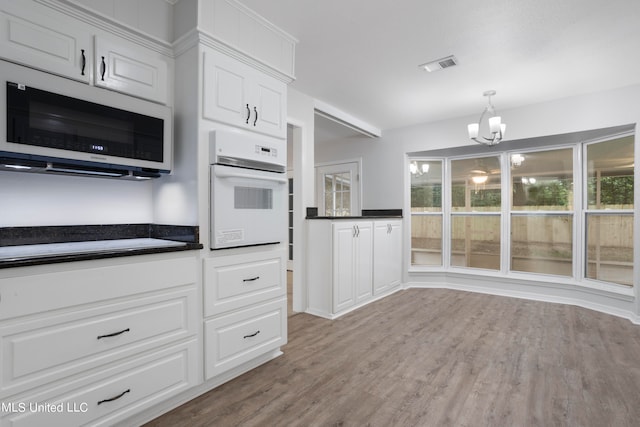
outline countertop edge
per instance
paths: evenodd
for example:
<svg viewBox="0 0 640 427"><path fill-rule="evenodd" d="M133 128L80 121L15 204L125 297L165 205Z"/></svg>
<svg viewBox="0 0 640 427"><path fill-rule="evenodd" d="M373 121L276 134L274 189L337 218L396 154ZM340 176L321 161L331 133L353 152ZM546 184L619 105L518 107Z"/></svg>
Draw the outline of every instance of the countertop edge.
<svg viewBox="0 0 640 427"><path fill-rule="evenodd" d="M42 265L79 261L86 261L111 258L126 257L140 255L187 251L203 249L203 245L199 243L186 243L185 245L168 247L118 250L89 253L58 255L53 255L34 257L12 260L0 261L0 269Z"/></svg>
<svg viewBox="0 0 640 427"><path fill-rule="evenodd" d="M337 216L333 217L329 216L308 216L304 219L311 220L360 220L383 219L402 219L404 216L387 215L377 216L370 215L365 216Z"/></svg>

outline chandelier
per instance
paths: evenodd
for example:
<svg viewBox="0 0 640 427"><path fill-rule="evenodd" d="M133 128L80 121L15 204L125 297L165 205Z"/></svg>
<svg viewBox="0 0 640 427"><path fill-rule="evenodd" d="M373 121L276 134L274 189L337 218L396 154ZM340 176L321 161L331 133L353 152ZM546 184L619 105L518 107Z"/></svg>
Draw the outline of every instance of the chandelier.
<svg viewBox="0 0 640 427"><path fill-rule="evenodd" d="M492 146L492 145L496 145L503 139L506 127L506 124L501 122L501 117L496 115L495 109L491 102L491 97L496 94L496 90L488 90L482 94L488 98L488 104L482 113L477 123L472 123L468 125L468 130L469 138L481 144ZM479 136L480 125L487 114L488 118L490 137Z"/></svg>

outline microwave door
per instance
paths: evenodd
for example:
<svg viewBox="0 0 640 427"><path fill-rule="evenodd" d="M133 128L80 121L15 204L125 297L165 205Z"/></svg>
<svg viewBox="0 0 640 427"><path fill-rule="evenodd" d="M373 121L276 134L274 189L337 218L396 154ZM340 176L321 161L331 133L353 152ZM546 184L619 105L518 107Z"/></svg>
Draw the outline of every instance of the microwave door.
<svg viewBox="0 0 640 427"><path fill-rule="evenodd" d="M211 170L211 247L215 249L222 248L274 243L280 243L286 236L286 215L287 179L282 174L218 165L212 165Z"/></svg>

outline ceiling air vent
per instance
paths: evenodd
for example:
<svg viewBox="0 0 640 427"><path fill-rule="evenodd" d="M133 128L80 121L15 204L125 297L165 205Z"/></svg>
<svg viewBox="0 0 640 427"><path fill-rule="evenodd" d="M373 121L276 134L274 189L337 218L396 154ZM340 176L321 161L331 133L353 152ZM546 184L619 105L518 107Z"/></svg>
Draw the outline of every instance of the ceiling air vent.
<svg viewBox="0 0 640 427"><path fill-rule="evenodd" d="M424 69L425 71L432 72L455 66L459 63L458 62L454 55L452 55L433 61L419 65L419 67Z"/></svg>

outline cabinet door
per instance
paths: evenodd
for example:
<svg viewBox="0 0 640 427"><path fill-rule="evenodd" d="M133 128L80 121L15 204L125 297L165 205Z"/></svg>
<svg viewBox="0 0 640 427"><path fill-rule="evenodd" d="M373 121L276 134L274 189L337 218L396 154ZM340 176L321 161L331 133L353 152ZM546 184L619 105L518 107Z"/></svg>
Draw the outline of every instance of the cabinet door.
<svg viewBox="0 0 640 427"><path fill-rule="evenodd" d="M356 298L355 293L354 279L355 275L354 266L356 261L354 252L355 238L355 224L351 222L346 223L334 224L333 233L333 312L336 313L355 305Z"/></svg>
<svg viewBox="0 0 640 427"><path fill-rule="evenodd" d="M253 125L254 130L279 137L286 137L286 84L271 77L255 73L255 83L252 88L253 89L251 102L253 104L252 119L248 125Z"/></svg>
<svg viewBox="0 0 640 427"><path fill-rule="evenodd" d="M15 14L12 4L2 4L0 14L0 56L5 59L48 72L88 83L90 82L92 49L91 36L78 23L63 15L55 13L45 14L31 7L26 14L24 3L20 14Z"/></svg>
<svg viewBox="0 0 640 427"><path fill-rule="evenodd" d="M355 251L355 262L354 264L355 276L356 304L365 301L372 296L372 269L373 255L372 251L373 247L373 227L372 223L363 223L356 224Z"/></svg>
<svg viewBox="0 0 640 427"><path fill-rule="evenodd" d="M241 68L239 63L231 58L214 51L204 51L203 56L203 118L226 123L236 126L247 127L252 116L252 111L247 98L246 89L248 85L246 71Z"/></svg>
<svg viewBox="0 0 640 427"><path fill-rule="evenodd" d="M206 50L203 54L203 118L221 122L237 127L282 138L286 138L286 84L262 73L243 63L216 51Z"/></svg>
<svg viewBox="0 0 640 427"><path fill-rule="evenodd" d="M164 104L168 103L168 63L160 55L156 56L143 48L122 40L113 40L95 36L95 85Z"/></svg>
<svg viewBox="0 0 640 427"><path fill-rule="evenodd" d="M373 252L373 290L376 295L392 288L400 284L401 280L402 259L401 248L401 221L376 221L375 226Z"/></svg>

